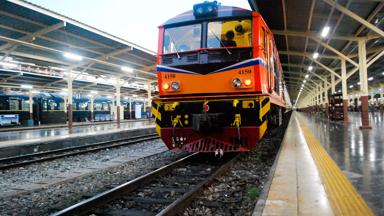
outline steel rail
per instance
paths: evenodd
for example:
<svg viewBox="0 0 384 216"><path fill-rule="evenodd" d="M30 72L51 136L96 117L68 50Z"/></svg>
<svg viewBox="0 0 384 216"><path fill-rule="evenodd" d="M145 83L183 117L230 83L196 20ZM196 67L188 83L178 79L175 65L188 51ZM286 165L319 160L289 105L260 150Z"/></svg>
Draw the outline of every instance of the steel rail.
<svg viewBox="0 0 384 216"><path fill-rule="evenodd" d="M3 170L11 168L18 167L35 163L53 160L60 158L77 155L98 151L109 148L114 148L127 145L135 144L135 143L147 141L160 138L155 134L148 134L150 135L137 136L129 138L118 139L104 142L100 142L86 145L70 147L58 149L50 151L39 152L30 154L16 156L14 157L9 157L0 159L0 170ZM34 158L36 157L41 157L43 158ZM48 156L44 158L43 156Z"/></svg>

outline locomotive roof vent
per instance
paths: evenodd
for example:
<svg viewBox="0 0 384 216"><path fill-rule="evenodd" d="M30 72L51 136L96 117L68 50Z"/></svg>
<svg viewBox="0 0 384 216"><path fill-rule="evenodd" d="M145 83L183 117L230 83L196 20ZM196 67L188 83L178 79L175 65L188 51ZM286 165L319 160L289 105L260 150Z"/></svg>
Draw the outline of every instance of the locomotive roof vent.
<svg viewBox="0 0 384 216"><path fill-rule="evenodd" d="M213 16L217 16L219 3L216 1L211 2L205 1L205 2L193 5L193 13L195 17L202 17Z"/></svg>

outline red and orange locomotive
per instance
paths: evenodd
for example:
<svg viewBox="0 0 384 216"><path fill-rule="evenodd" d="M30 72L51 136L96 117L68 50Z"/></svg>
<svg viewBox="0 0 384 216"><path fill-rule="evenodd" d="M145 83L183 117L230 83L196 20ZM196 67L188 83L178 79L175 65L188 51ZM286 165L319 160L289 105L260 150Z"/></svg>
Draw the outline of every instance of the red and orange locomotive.
<svg viewBox="0 0 384 216"><path fill-rule="evenodd" d="M159 93L159 97L152 100L152 112L156 120L156 130L169 149L193 152L214 152L218 153L229 152L248 151L254 148L269 126L281 123L282 113L285 108L282 68L272 34L259 13L239 8L218 5L215 1L194 5L193 10L179 15L169 20L163 25L159 27L159 39L157 63Z"/></svg>

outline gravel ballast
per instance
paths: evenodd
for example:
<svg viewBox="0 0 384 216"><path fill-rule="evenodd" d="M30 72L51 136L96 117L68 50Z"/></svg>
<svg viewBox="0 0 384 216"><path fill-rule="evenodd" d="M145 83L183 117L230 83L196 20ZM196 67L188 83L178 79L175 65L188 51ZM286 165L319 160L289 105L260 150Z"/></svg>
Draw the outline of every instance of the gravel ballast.
<svg viewBox="0 0 384 216"><path fill-rule="evenodd" d="M6 170L1 172L0 179L0 215L47 215L65 207L73 204L85 198L83 194L94 195L107 189L105 188L116 186L168 163L172 161L179 156L168 151L164 144L159 140L154 140L119 148L81 155L30 165L25 167Z"/></svg>

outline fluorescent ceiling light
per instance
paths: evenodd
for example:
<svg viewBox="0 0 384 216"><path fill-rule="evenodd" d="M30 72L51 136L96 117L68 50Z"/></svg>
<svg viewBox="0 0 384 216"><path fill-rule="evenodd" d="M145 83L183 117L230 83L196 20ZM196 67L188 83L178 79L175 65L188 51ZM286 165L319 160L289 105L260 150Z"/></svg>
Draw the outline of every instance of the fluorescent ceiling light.
<svg viewBox="0 0 384 216"><path fill-rule="evenodd" d="M41 91L33 90L30 92L33 94L39 94L40 92Z"/></svg>
<svg viewBox="0 0 384 216"><path fill-rule="evenodd" d="M355 86L351 85L350 84L349 88L353 88Z"/></svg>
<svg viewBox="0 0 384 216"><path fill-rule="evenodd" d="M68 92L68 89L64 88L61 90L64 92Z"/></svg>
<svg viewBox="0 0 384 216"><path fill-rule="evenodd" d="M65 91L60 92L61 95L65 95L69 94Z"/></svg>
<svg viewBox="0 0 384 216"><path fill-rule="evenodd" d="M358 82L357 85L360 85L362 83Z"/></svg>
<svg viewBox="0 0 384 216"><path fill-rule="evenodd" d="M0 62L0 65L4 67L5 68L16 68L19 66L17 64L6 62Z"/></svg>
<svg viewBox="0 0 384 216"><path fill-rule="evenodd" d="M368 80L368 81L372 81L374 78L373 77L369 77Z"/></svg>
<svg viewBox="0 0 384 216"><path fill-rule="evenodd" d="M319 57L319 53L317 52L316 51L313 55L313 58L316 59Z"/></svg>
<svg viewBox="0 0 384 216"><path fill-rule="evenodd" d="M329 26L325 26L322 31L321 34L322 37L325 37L329 34L330 28Z"/></svg>
<svg viewBox="0 0 384 216"><path fill-rule="evenodd" d="M314 66L309 66L308 69L310 71L312 71L313 67Z"/></svg>
<svg viewBox="0 0 384 216"><path fill-rule="evenodd" d="M305 79L309 78L309 74L306 74L305 77Z"/></svg>
<svg viewBox="0 0 384 216"><path fill-rule="evenodd" d="M306 83L307 81L308 80L303 80L303 83Z"/></svg>
<svg viewBox="0 0 384 216"><path fill-rule="evenodd" d="M122 71L132 73L133 72L133 68L128 67L124 66L122 66L121 69Z"/></svg>
<svg viewBox="0 0 384 216"><path fill-rule="evenodd" d="M82 61L83 57L79 55L71 53L64 53L63 56L71 60L78 61Z"/></svg>
<svg viewBox="0 0 384 216"><path fill-rule="evenodd" d="M126 96L123 98L126 100L130 99Z"/></svg>
<svg viewBox="0 0 384 216"><path fill-rule="evenodd" d="M133 93L132 97L138 97L138 95L134 94Z"/></svg>
<svg viewBox="0 0 384 216"><path fill-rule="evenodd" d="M34 87L31 85L22 85L19 87L26 89L31 89Z"/></svg>
<svg viewBox="0 0 384 216"><path fill-rule="evenodd" d="M92 94L98 94L98 91L92 90L89 92Z"/></svg>

